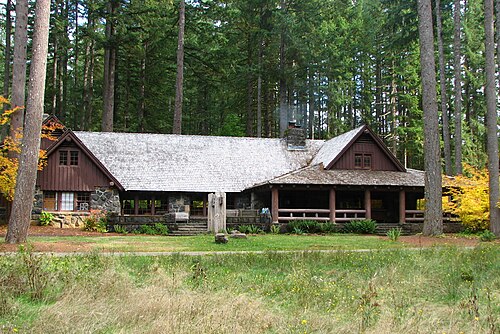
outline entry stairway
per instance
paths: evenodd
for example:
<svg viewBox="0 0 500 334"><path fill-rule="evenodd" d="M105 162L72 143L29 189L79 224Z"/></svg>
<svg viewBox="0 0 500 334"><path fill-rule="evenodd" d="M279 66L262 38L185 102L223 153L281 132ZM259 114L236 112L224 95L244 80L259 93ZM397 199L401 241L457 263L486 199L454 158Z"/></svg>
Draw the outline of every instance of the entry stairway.
<svg viewBox="0 0 500 334"><path fill-rule="evenodd" d="M404 224L386 223L378 223L377 221L376 231L375 229L375 234L380 235L386 235L387 232L392 229L397 228L401 228L402 230L401 236L402 235L410 235L412 234L409 228L409 227Z"/></svg>
<svg viewBox="0 0 500 334"><path fill-rule="evenodd" d="M191 221L177 223L172 226L169 226L170 232L171 235L180 236L189 236L193 235L204 234L208 232L207 220L189 220Z"/></svg>

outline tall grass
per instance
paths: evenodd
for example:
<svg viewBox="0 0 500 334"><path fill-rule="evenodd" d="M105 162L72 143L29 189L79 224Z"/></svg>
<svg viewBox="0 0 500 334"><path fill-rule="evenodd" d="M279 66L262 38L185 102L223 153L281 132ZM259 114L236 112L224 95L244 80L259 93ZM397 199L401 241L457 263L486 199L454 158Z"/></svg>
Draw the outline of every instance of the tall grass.
<svg viewBox="0 0 500 334"><path fill-rule="evenodd" d="M0 258L0 332L16 329L37 333L164 333L438 333L497 333L500 325L497 316L500 312L500 251L497 246L463 250L451 248L414 251L396 250L361 253L356 252L279 254L275 253L235 255L142 257L134 256L111 258L93 254L89 256L61 258L43 257L44 266L36 273L50 277L40 296L34 296L26 283L26 271L18 270L28 264L21 255Z"/></svg>

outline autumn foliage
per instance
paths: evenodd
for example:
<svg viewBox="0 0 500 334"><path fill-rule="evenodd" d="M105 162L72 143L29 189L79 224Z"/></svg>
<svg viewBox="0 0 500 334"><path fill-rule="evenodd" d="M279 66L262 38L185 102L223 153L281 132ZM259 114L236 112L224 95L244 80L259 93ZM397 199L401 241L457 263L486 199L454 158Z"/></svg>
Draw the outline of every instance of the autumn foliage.
<svg viewBox="0 0 500 334"><path fill-rule="evenodd" d="M9 152L20 153L22 134L22 129L18 129L13 136L7 136L0 145L0 195L9 201L13 201L18 164L17 158L9 157ZM42 134L41 137L51 140L55 140L55 138L51 135L54 130L61 128L61 125L56 123L50 123L43 126ZM8 124L10 120L10 115L21 108L15 107L17 108L5 110L0 116L0 125ZM40 149L38 169L42 170L46 163L46 152ZM4 105L10 105L9 101L2 96L0 96L0 107Z"/></svg>
<svg viewBox="0 0 500 334"><path fill-rule="evenodd" d="M463 169L463 175L445 178L445 185L447 190L443 195L449 195L449 200L443 200L443 211L458 216L464 227L471 231L479 231L489 229L489 196L488 175L487 168L479 169L470 165L464 164Z"/></svg>

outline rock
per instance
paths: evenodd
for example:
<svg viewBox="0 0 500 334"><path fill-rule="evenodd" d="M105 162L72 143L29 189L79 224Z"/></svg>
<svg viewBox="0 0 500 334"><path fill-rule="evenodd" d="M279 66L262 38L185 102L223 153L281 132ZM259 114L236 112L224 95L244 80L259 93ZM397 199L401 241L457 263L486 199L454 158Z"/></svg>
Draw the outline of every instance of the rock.
<svg viewBox="0 0 500 334"><path fill-rule="evenodd" d="M215 243L220 244L224 244L228 242L228 240L227 236L223 233L218 233L216 234L215 235Z"/></svg>
<svg viewBox="0 0 500 334"><path fill-rule="evenodd" d="M239 239L247 239L247 235L244 233L232 233L230 237L232 238Z"/></svg>

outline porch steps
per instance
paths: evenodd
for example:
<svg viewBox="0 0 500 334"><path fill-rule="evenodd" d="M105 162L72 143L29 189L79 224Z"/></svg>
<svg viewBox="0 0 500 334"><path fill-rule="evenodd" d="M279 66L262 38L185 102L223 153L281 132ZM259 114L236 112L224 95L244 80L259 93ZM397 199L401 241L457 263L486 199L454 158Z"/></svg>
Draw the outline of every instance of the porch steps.
<svg viewBox="0 0 500 334"><path fill-rule="evenodd" d="M404 225L393 223L377 223L377 228L376 226L375 234L380 235L386 235L386 233L390 230L394 228L401 228L402 230L402 235L412 235L411 231L408 227L403 224Z"/></svg>
<svg viewBox="0 0 500 334"><path fill-rule="evenodd" d="M170 227L170 233L171 235L180 236L188 236L207 233L207 223L193 222L181 222L183 223L178 223L174 226Z"/></svg>

